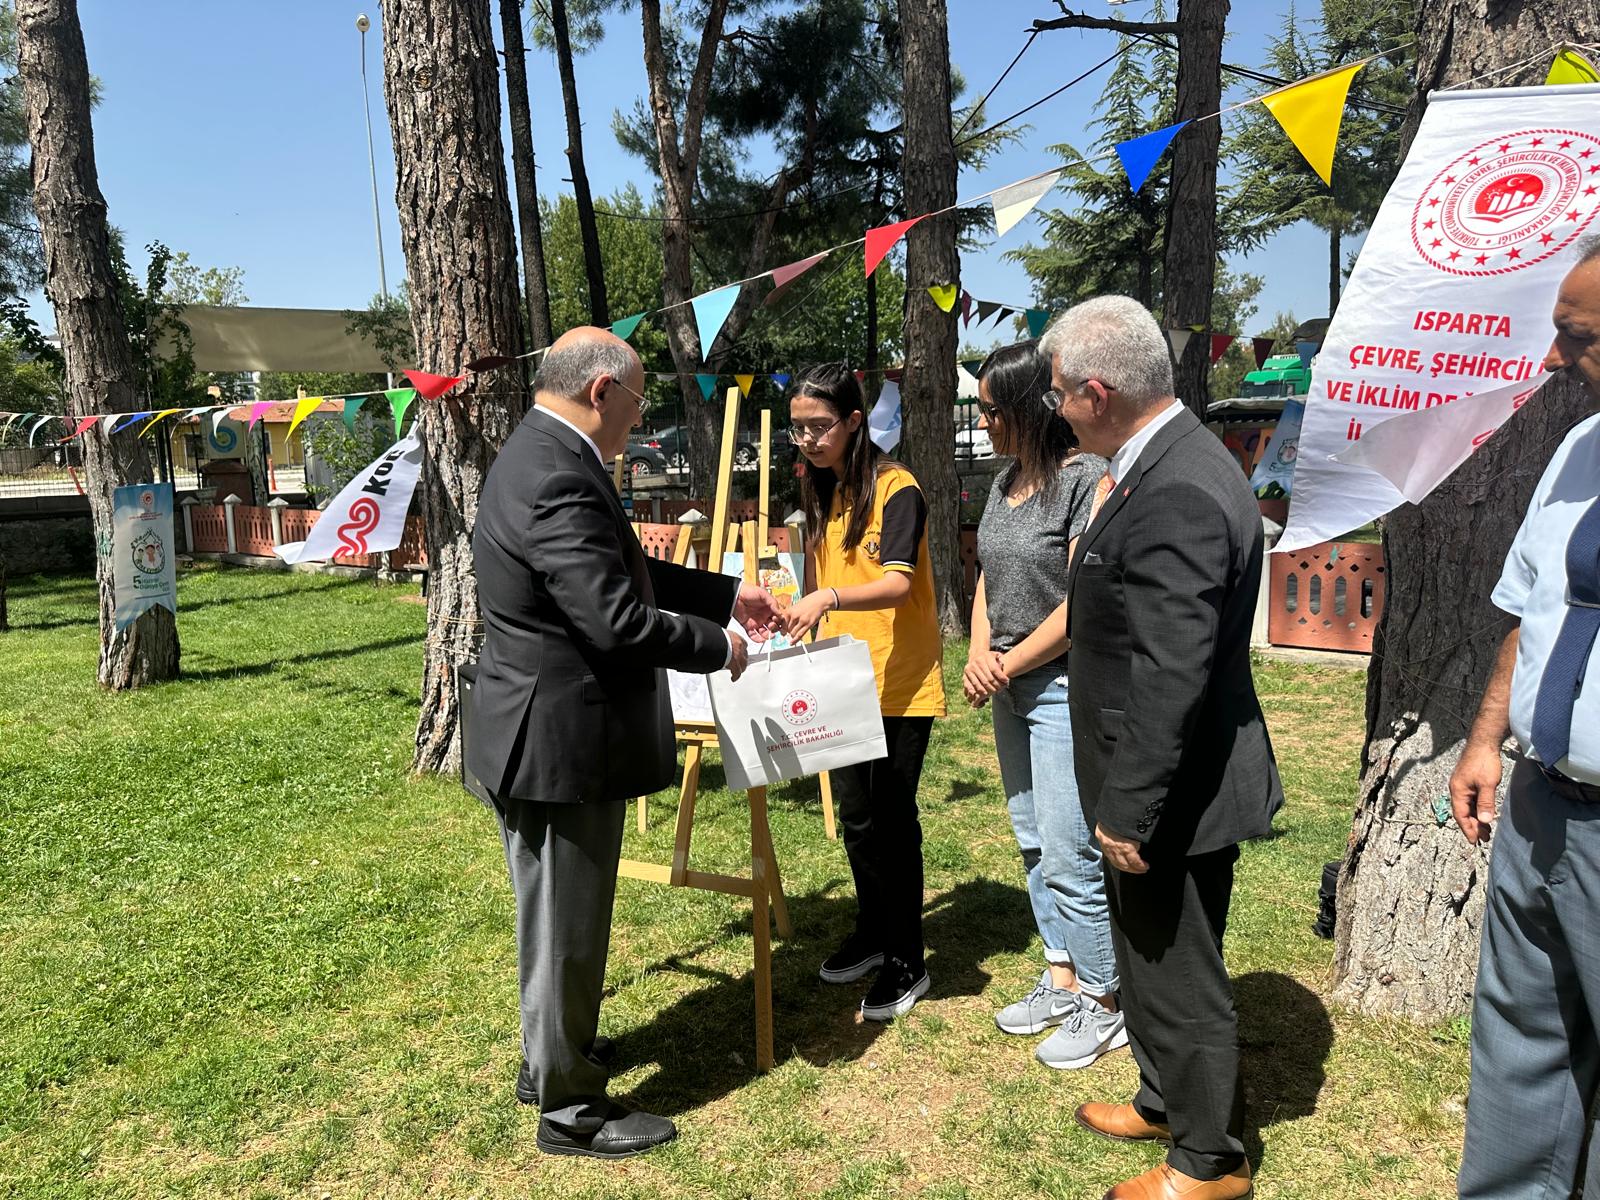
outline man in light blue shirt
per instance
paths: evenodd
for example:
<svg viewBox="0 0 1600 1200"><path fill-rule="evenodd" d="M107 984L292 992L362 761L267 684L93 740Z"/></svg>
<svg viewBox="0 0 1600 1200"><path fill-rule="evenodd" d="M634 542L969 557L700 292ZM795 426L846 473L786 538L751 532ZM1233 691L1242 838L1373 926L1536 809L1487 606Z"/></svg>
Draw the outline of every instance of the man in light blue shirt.
<svg viewBox="0 0 1600 1200"><path fill-rule="evenodd" d="M1459 1193L1463 1200L1567 1199L1580 1179L1582 1149L1600 1078L1600 640L1600 416L1592 416L1569 431L1540 480L1492 598L1516 622L1504 642L1449 789L1455 817L1469 843L1481 844L1495 827L1471 1037L1472 1075ZM1600 399L1600 238L1591 238L1561 286L1554 313L1556 334L1544 366L1580 381ZM1524 753L1512 772L1504 814L1495 809L1503 740L1513 732Z"/></svg>

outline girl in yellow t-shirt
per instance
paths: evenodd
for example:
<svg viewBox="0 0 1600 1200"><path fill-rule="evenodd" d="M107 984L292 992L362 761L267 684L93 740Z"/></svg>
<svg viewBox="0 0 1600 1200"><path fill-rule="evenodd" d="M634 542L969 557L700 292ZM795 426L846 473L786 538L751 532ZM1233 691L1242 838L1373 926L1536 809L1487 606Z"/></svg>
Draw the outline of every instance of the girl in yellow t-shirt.
<svg viewBox="0 0 1600 1200"><path fill-rule="evenodd" d="M866 642L872 654L887 743L887 757L831 772L833 791L859 901L856 929L821 966L820 977L828 983L848 983L879 970L860 1007L865 1019L887 1020L907 1012L928 989L922 934L923 868L916 794L934 717L945 715L941 644L926 537L926 503L910 471L886 457L870 440L860 383L844 364L829 364L799 373L787 389L792 434L805 462L802 485L812 588L781 617L792 640L819 626L822 637L849 635Z"/></svg>

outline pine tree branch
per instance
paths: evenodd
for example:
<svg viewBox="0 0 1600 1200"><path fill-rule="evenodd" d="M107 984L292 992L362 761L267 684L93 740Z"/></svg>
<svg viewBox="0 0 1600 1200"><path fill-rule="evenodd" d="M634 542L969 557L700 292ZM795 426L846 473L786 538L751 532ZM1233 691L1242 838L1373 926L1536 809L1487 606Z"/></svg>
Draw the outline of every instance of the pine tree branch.
<svg viewBox="0 0 1600 1200"><path fill-rule="evenodd" d="M1182 27L1178 21L1146 22L1094 17L1074 12L1066 7L1062 0L1057 0L1057 6L1061 8L1064 16L1050 20L1034 20L1032 27L1034 32L1071 28L1109 30L1132 34L1178 34Z"/></svg>

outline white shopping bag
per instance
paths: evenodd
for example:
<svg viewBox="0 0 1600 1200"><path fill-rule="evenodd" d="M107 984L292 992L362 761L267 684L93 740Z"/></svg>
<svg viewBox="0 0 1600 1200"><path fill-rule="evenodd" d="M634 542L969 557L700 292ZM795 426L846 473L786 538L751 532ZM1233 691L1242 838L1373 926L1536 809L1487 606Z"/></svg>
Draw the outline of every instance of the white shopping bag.
<svg viewBox="0 0 1600 1200"><path fill-rule="evenodd" d="M737 683L722 671L708 678L728 787L737 791L886 757L886 744L871 656L866 643L844 636L777 651L752 654L748 668Z"/></svg>

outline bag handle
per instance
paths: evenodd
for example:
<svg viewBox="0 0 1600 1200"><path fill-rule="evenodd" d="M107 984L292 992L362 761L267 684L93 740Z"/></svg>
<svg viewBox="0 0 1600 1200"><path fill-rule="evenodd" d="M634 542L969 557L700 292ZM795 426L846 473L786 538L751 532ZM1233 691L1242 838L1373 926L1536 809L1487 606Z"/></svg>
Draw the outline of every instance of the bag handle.
<svg viewBox="0 0 1600 1200"><path fill-rule="evenodd" d="M772 666L774 650L772 648L772 639L769 638L766 642L760 644L765 648L763 656L766 660L768 674ZM809 664L810 651L807 643L803 641L791 643L789 648L799 647Z"/></svg>

